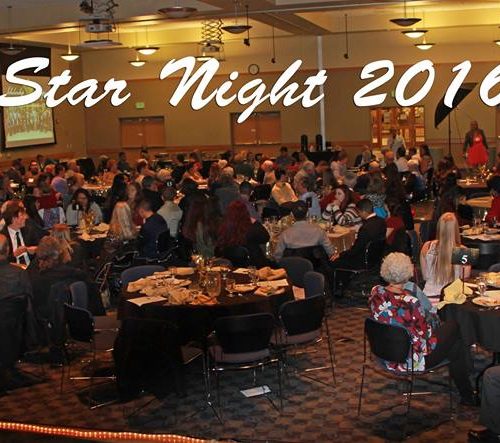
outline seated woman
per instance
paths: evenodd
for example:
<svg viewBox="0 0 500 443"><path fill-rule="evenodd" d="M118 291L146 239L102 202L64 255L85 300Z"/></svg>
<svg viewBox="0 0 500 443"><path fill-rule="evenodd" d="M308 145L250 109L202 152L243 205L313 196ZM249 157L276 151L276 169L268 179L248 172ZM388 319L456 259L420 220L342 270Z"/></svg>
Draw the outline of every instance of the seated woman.
<svg viewBox="0 0 500 443"><path fill-rule="evenodd" d="M405 232L405 225L403 220L401 216L401 207L399 202L395 199L390 199L387 203L389 214L388 218L386 220L387 231L386 232L386 243L389 249L389 250L403 252L398 249L392 249L392 247L399 246L394 244L396 237L398 232L402 231Z"/></svg>
<svg viewBox="0 0 500 443"><path fill-rule="evenodd" d="M391 253L383 261L380 273L383 279L387 282L387 286L376 285L372 290L369 301L372 318L376 321L405 328L411 336L412 350L406 364L400 364L389 362L384 362L387 369L395 371L407 371L407 366L417 371L421 371L437 365L447 359L450 361L450 374L461 396L461 403L467 405L474 405L475 401L473 391L469 380L468 355L466 347L461 338L458 325L453 320L439 325L439 319L433 312L424 308L420 300L409 290L404 287L413 275L413 266L409 257L401 253Z"/></svg>
<svg viewBox="0 0 500 443"><path fill-rule="evenodd" d="M142 218L139 213L139 204L143 198L143 194L141 186L136 182L134 181L127 184L126 188L127 198L127 202L129 207L131 211L133 221L136 226L141 226L144 222Z"/></svg>
<svg viewBox="0 0 500 443"><path fill-rule="evenodd" d="M275 172L276 182L272 188L271 192L271 196L278 205L280 206L284 204L294 202L298 200L298 199L291 185L290 185L288 176L285 170L280 169Z"/></svg>
<svg viewBox="0 0 500 443"><path fill-rule="evenodd" d="M73 195L71 203L66 210L66 221L69 226L78 226L80 223L83 216L92 214L94 224L100 224L103 219L102 212L99 206L93 200L90 194L86 189L80 188Z"/></svg>
<svg viewBox="0 0 500 443"><path fill-rule="evenodd" d="M461 277L462 271L462 267L458 265L451 265L453 247L461 247L459 228L457 219L454 213L447 212L440 217L437 226L437 233L436 240L426 242L423 246L420 255L420 261L423 278L426 282L423 291L429 297L439 297L444 286ZM470 267L465 267L465 278L470 275Z"/></svg>
<svg viewBox="0 0 500 443"><path fill-rule="evenodd" d="M234 201L228 205L226 212L219 230L217 241L217 248L222 256L226 256L225 252L234 247L243 246L248 250L250 259L250 264L259 268L270 265L264 254L264 249L266 244L270 238L269 234L262 224L256 221L252 222L245 204L241 201Z"/></svg>
<svg viewBox="0 0 500 443"><path fill-rule="evenodd" d="M347 185L339 185L334 191L335 198L333 202L329 203L322 215L324 219L329 220L339 225L346 226L351 226L359 224L363 221L362 220L357 209L353 193Z"/></svg>
<svg viewBox="0 0 500 443"><path fill-rule="evenodd" d="M186 215L183 221L181 232L182 234L182 241L186 250L186 255L190 255L191 251L195 250L199 253L206 256L213 256L219 227L221 222L221 216L219 210L218 200L212 197L207 199L193 201L188 207Z"/></svg>
<svg viewBox="0 0 500 443"><path fill-rule="evenodd" d="M34 244L38 244L42 237L47 236L47 232L44 228L44 224L38 212L39 208L40 210L38 199L32 195L26 195L23 200L24 206L25 206L28 217L26 221L25 228L29 231L34 243Z"/></svg>
<svg viewBox="0 0 500 443"><path fill-rule="evenodd" d="M376 215L382 218L387 218L387 211L385 207L385 201L386 197L385 190L385 186L383 177L380 171L371 171L368 175L368 184L366 189L366 193L362 196L372 202L374 211Z"/></svg>
<svg viewBox="0 0 500 443"><path fill-rule="evenodd" d="M194 161L188 164L186 171L183 175L183 180L186 179L190 179L197 183L197 185L203 185L207 184L207 180L203 178L202 173L201 175L200 171L202 167L201 163Z"/></svg>
<svg viewBox="0 0 500 443"><path fill-rule="evenodd" d="M44 229L50 229L54 224L65 223L66 219L65 218L64 210L58 205L61 198L61 194L56 192L51 186L51 175L46 173L38 175L37 184L33 192L33 195L38 198L39 208L38 213L43 222Z"/></svg>
<svg viewBox="0 0 500 443"><path fill-rule="evenodd" d="M70 231L68 225L64 224L56 224L51 230L51 237L56 238L59 242L61 247L62 263L81 269L86 269L86 255L85 250L80 243L71 240Z"/></svg>

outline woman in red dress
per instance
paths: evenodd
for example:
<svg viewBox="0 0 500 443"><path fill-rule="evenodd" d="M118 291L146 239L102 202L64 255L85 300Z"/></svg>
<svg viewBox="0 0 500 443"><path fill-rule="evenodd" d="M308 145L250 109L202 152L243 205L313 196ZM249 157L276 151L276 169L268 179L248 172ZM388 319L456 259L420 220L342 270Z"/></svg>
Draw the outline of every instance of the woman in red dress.
<svg viewBox="0 0 500 443"><path fill-rule="evenodd" d="M472 121L470 131L466 135L464 143L464 152L467 156L467 164L472 167L484 165L488 162L488 147L484 131L478 127L477 121Z"/></svg>

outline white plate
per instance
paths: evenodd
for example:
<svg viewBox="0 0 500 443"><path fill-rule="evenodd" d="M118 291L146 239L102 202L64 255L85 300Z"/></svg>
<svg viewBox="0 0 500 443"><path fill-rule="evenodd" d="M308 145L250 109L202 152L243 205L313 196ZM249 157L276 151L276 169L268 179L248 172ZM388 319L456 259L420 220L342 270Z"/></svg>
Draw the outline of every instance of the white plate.
<svg viewBox="0 0 500 443"><path fill-rule="evenodd" d="M487 307L493 307L500 306L500 299L496 299L488 297L480 297L473 298L472 302L480 306Z"/></svg>
<svg viewBox="0 0 500 443"><path fill-rule="evenodd" d="M234 291L242 293L254 291L256 288L256 286L255 285L245 284L237 284L235 285L234 286Z"/></svg>

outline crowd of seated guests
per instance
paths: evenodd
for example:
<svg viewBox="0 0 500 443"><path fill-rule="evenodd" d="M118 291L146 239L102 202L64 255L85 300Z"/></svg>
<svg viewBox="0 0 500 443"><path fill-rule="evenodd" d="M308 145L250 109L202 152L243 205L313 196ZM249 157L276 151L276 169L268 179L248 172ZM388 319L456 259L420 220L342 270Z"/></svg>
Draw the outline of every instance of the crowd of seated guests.
<svg viewBox="0 0 500 443"><path fill-rule="evenodd" d="M386 252L410 253L407 234L415 229L411 203L422 198L435 197L434 219L437 223L435 238L425 244L420 252L420 265L425 284L422 289L427 296L438 297L443 287L458 277L458 271L451 263L451 249L460 245L458 226L473 218L457 187L460 171L449 157L439 161L435 172L428 147L410 150L400 146L395 152L387 148L377 161L370 149L365 148L357 160L358 169L348 170L348 153L338 149L332 153L332 161L321 160L315 165L304 152L289 154L287 147L282 147L276 160L252 152L226 153L208 166L203 164L198 153L176 155L168 168L153 165L144 151L136 164L129 164L124 152L116 159L102 158L99 166L101 183L111 186L106 196L98 200L84 187L83 176L76 161L55 164L38 155L25 171L21 161L16 161L5 174L0 175L1 233L5 238L8 261L27 268L32 281L47 281L43 289L36 289L35 312L49 296L50 285L58 278L69 276L91 282L101 267L131 252L148 261L160 260L163 256L159 245L171 245L175 253L171 258L177 263L188 263L193 252L221 256L253 266L278 266L281 258L302 251L315 251L311 257L317 269L326 275L329 285L334 270L363 267L368 244L377 240L384 244ZM88 214L97 226L102 221L110 225L106 238L90 247L78 240L72 229L80 226ZM323 228L312 220L327 220L329 226L339 225L357 232L353 245L346 251L337 251ZM279 218L291 215L295 223L280 233L272 255L267 254L270 234L261 222L270 216ZM488 181L494 203L486 219L491 222L500 218L500 174ZM348 285L349 276L339 271L337 284ZM24 195L17 195L9 183L23 184ZM330 286L332 294L338 294L337 288Z"/></svg>

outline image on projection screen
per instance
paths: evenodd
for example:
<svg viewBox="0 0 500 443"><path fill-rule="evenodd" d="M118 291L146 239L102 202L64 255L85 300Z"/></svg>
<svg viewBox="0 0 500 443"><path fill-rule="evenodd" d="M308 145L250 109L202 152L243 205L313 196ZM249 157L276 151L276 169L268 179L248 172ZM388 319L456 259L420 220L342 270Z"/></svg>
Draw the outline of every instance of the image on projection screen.
<svg viewBox="0 0 500 443"><path fill-rule="evenodd" d="M3 108L4 139L4 144L5 148L12 148L35 145L55 143L55 138L52 109L46 107L43 96L35 102L28 105L13 107L7 107ZM2 88L3 94L10 96L19 96L28 94L34 91L32 87L8 83L4 75L2 77ZM49 90L48 82L50 77L20 76L18 77L39 83L42 86L44 93Z"/></svg>

